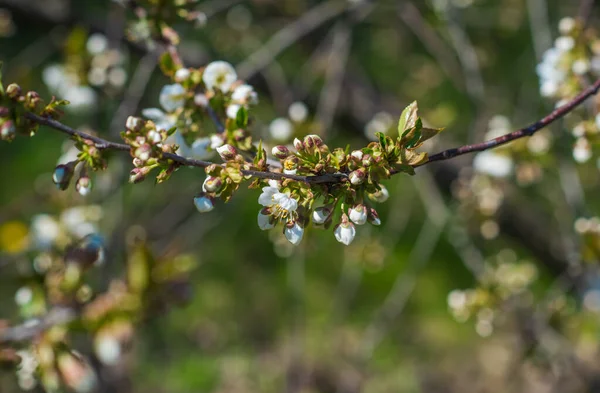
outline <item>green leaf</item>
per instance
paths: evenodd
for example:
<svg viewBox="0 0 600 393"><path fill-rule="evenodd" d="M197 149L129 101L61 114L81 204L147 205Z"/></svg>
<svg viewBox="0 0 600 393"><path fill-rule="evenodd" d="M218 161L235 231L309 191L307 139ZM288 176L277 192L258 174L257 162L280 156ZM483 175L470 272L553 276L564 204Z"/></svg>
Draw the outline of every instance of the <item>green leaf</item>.
<svg viewBox="0 0 600 393"><path fill-rule="evenodd" d="M163 53L160 57L159 62L159 66L161 70L166 76L173 77L176 71L181 68L177 61L176 61L168 51Z"/></svg>
<svg viewBox="0 0 600 393"><path fill-rule="evenodd" d="M406 130L409 130L416 126L416 124L418 117L418 106L416 101L414 101L405 108L402 113L400 117L398 125L398 129L399 135L403 135Z"/></svg>
<svg viewBox="0 0 600 393"><path fill-rule="evenodd" d="M419 142L422 143L434 137L444 130L444 128L422 128L421 131L421 138Z"/></svg>
<svg viewBox="0 0 600 393"><path fill-rule="evenodd" d="M420 118L417 118L414 126L403 133L400 141L400 145L408 149L418 147L422 134L422 122Z"/></svg>
<svg viewBox="0 0 600 393"><path fill-rule="evenodd" d="M378 132L375 134L378 139L382 149L382 151L384 151L386 150L387 142L385 134L381 132Z"/></svg>
<svg viewBox="0 0 600 393"><path fill-rule="evenodd" d="M239 128L246 128L248 124L248 111L243 107L241 107L238 111L236 117L236 123Z"/></svg>

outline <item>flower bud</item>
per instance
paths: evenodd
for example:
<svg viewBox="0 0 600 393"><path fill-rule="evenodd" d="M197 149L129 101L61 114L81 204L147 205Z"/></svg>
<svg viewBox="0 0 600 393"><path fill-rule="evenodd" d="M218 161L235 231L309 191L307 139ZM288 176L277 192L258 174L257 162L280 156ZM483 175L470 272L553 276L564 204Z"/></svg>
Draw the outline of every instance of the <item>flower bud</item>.
<svg viewBox="0 0 600 393"><path fill-rule="evenodd" d="M357 225L363 225L366 223L367 219L367 208L365 205L359 204L349 209L348 215L351 221L355 223Z"/></svg>
<svg viewBox="0 0 600 393"><path fill-rule="evenodd" d="M311 134L304 137L304 144L306 147L311 149L315 147L319 147L323 145L323 141L322 140L319 136L314 134Z"/></svg>
<svg viewBox="0 0 600 393"><path fill-rule="evenodd" d="M16 134L16 128L13 121L11 120L7 120L0 124L0 139L6 141L11 141L15 138Z"/></svg>
<svg viewBox="0 0 600 393"><path fill-rule="evenodd" d="M356 150L351 153L351 156L356 159L360 162L362 162L362 161L364 154L361 150Z"/></svg>
<svg viewBox="0 0 600 393"><path fill-rule="evenodd" d="M206 192L216 193L216 192L220 191L223 185L222 179L218 177L214 177L210 176L205 179L205 180L203 184L203 190Z"/></svg>
<svg viewBox="0 0 600 393"><path fill-rule="evenodd" d="M140 167L144 166L145 162L140 159L136 157L134 158L133 159L133 165L136 167Z"/></svg>
<svg viewBox="0 0 600 393"><path fill-rule="evenodd" d="M302 141L301 141L297 138L295 138L293 142L294 148L298 151L300 152L305 150L305 147Z"/></svg>
<svg viewBox="0 0 600 393"><path fill-rule="evenodd" d="M134 150L134 157L140 159L140 160L145 162L146 161L150 158L152 152L152 148L149 144L144 144Z"/></svg>
<svg viewBox="0 0 600 393"><path fill-rule="evenodd" d="M237 154L237 150L232 146L228 144L224 145L216 148L217 151L221 158L225 161L229 161L235 159L235 158Z"/></svg>
<svg viewBox="0 0 600 393"><path fill-rule="evenodd" d="M53 173L53 181L57 188L61 190L66 190L68 187L74 173L75 162L70 162L70 163L58 165L55 169Z"/></svg>
<svg viewBox="0 0 600 393"><path fill-rule="evenodd" d="M287 158L290 154L290 153L289 149L285 146L281 145L279 145L272 148L272 155L279 159L283 159Z"/></svg>
<svg viewBox="0 0 600 393"><path fill-rule="evenodd" d="M354 185L359 185L363 183L365 179L366 175L363 169L357 169L349 174L349 178L351 183Z"/></svg>
<svg viewBox="0 0 600 393"><path fill-rule="evenodd" d="M139 168L136 168L132 169L130 173L129 182L135 184L140 182L144 180L149 173L150 171L151 170L147 167L143 167Z"/></svg>
<svg viewBox="0 0 600 393"><path fill-rule="evenodd" d="M147 138L150 143L154 145L158 144L158 143L162 142L163 139L161 133L155 129L151 129L147 134Z"/></svg>
<svg viewBox="0 0 600 393"><path fill-rule="evenodd" d="M92 183L90 178L86 174L79 177L76 183L76 190L80 195L84 196L88 195L92 188Z"/></svg>
<svg viewBox="0 0 600 393"><path fill-rule="evenodd" d="M126 121L126 127L127 129L135 132L139 132L143 128L145 123L141 118L132 116L129 116Z"/></svg>
<svg viewBox="0 0 600 393"><path fill-rule="evenodd" d="M25 100L25 106L29 109L33 111L37 111L41 109L42 103L41 97L40 96L37 92L33 91L29 91L26 95Z"/></svg>
<svg viewBox="0 0 600 393"><path fill-rule="evenodd" d="M10 113L10 109L9 108L0 106L0 119L8 117Z"/></svg>
<svg viewBox="0 0 600 393"><path fill-rule="evenodd" d="M203 213L208 212L214 209L214 205L212 200L213 199L203 194L200 195L195 197L194 198L194 204L197 209L200 213Z"/></svg>
<svg viewBox="0 0 600 393"><path fill-rule="evenodd" d="M334 230L334 235L337 241L345 245L351 244L354 239L356 234L356 230L354 226L348 219L347 214L342 215L341 223L336 226Z"/></svg>
<svg viewBox="0 0 600 393"><path fill-rule="evenodd" d="M368 217L368 221L373 225L377 226L381 225L381 221L376 210L373 208L369 208Z"/></svg>
<svg viewBox="0 0 600 393"><path fill-rule="evenodd" d="M325 223L330 216L331 214L331 209L328 207L318 207L313 211L312 218L314 224L320 225Z"/></svg>
<svg viewBox="0 0 600 393"><path fill-rule="evenodd" d="M294 245L299 244L303 237L304 229L298 224L300 223L293 221L295 222L288 222L284 229L284 234L287 240Z"/></svg>
<svg viewBox="0 0 600 393"><path fill-rule="evenodd" d="M11 83L13 84L8 85L6 89L6 93L9 98L14 99L19 98L17 97L21 96L22 91L21 87L17 84L15 83Z"/></svg>
<svg viewBox="0 0 600 393"><path fill-rule="evenodd" d="M362 159L362 165L366 167L369 167L373 162L373 157L369 154L365 154Z"/></svg>

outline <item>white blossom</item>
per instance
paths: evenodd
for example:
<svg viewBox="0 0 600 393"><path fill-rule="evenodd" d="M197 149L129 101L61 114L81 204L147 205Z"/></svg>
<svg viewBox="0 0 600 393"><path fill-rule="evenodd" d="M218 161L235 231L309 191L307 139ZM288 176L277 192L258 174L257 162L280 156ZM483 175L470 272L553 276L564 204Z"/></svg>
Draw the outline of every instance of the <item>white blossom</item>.
<svg viewBox="0 0 600 393"><path fill-rule="evenodd" d="M295 245L299 244L302 239L304 231L304 229L296 222L294 222L293 225L285 227L284 232L285 236L289 242Z"/></svg>
<svg viewBox="0 0 600 393"><path fill-rule="evenodd" d="M577 75L583 75L590 71L590 64L587 60L583 59L579 59L575 61L574 61L572 65L572 71Z"/></svg>
<svg viewBox="0 0 600 393"><path fill-rule="evenodd" d="M354 239L356 234L356 230L353 224L349 222L343 222L337 226L334 232L334 235L337 241L343 244L347 245L351 244Z"/></svg>
<svg viewBox="0 0 600 393"><path fill-rule="evenodd" d="M573 157L577 163L584 163L588 161L592 156L592 151L591 146L589 142L586 138L579 138L575 143L573 150Z"/></svg>
<svg viewBox="0 0 600 393"><path fill-rule="evenodd" d="M191 74L190 70L187 68L180 68L175 72L175 76L174 76L176 81L181 82L187 80Z"/></svg>
<svg viewBox="0 0 600 393"><path fill-rule="evenodd" d="M176 142L179 147L176 153L187 158L191 158L201 160L206 160L214 155L214 150L208 149L211 145L211 138L207 137L203 137L196 139L190 147L187 143L183 137L179 132L175 132L175 138Z"/></svg>
<svg viewBox="0 0 600 393"><path fill-rule="evenodd" d="M388 200L389 196L389 192L385 186L381 184L380 185L380 190L374 193L368 194L368 197L372 200L379 203L382 203Z"/></svg>
<svg viewBox="0 0 600 393"><path fill-rule="evenodd" d="M312 216L313 222L316 224L324 224L327 219L331 213L328 208L322 207L314 210Z"/></svg>
<svg viewBox="0 0 600 393"><path fill-rule="evenodd" d="M271 221L272 215L266 215L261 213L263 212L259 212L257 219L259 228L262 230L267 230L271 229L275 226L273 221L272 223Z"/></svg>
<svg viewBox="0 0 600 393"><path fill-rule="evenodd" d="M566 52L569 51L574 48L575 44L575 41L573 37L567 36L559 36L555 41L555 48L562 52Z"/></svg>
<svg viewBox="0 0 600 393"><path fill-rule="evenodd" d="M358 205L349 209L348 215L351 221L355 223L357 225L363 225L366 223L367 219L367 210L365 206L363 205Z"/></svg>
<svg viewBox="0 0 600 393"><path fill-rule="evenodd" d="M228 106L226 112L228 118L233 119L235 120L239 111L242 107L241 105L237 104L232 104Z"/></svg>
<svg viewBox="0 0 600 393"><path fill-rule="evenodd" d="M576 23L574 19L570 17L564 17L566 18L562 18L559 22L559 29L560 33L565 35L570 33L574 28Z"/></svg>
<svg viewBox="0 0 600 393"><path fill-rule="evenodd" d="M30 303L33 299L33 292L30 287L26 286L19 288L15 294L15 303L20 306L24 306Z"/></svg>
<svg viewBox="0 0 600 393"><path fill-rule="evenodd" d="M284 193L280 192L278 188L270 186L266 187L263 187L261 195L259 196L258 203L266 207L271 207L275 212L284 211L290 213L296 211L298 203L295 199L290 196L289 192Z"/></svg>
<svg viewBox="0 0 600 393"><path fill-rule="evenodd" d="M181 84L177 84L166 85L163 87L159 96L159 101L162 107L168 112L172 112L182 107L185 103L185 88Z"/></svg>
<svg viewBox="0 0 600 393"><path fill-rule="evenodd" d="M107 334L103 334L96 338L94 344L95 352L99 360L104 364L109 365L113 365L117 364L121 356L121 345L118 339Z"/></svg>
<svg viewBox="0 0 600 393"><path fill-rule="evenodd" d="M288 119L284 118L275 118L270 124L269 128L269 132L271 136L274 140L281 141L287 141L292 135L294 130L292 123Z"/></svg>
<svg viewBox="0 0 600 393"><path fill-rule="evenodd" d="M252 86L247 84L243 84L236 87L233 92L231 96L232 101L238 104L245 105L255 104L258 103L258 98L257 94Z"/></svg>
<svg viewBox="0 0 600 393"><path fill-rule="evenodd" d="M237 73L231 64L223 61L216 61L209 64L205 69L202 78L207 90L211 91L218 89L225 93L229 91L232 85L237 79Z"/></svg>
<svg viewBox="0 0 600 393"><path fill-rule="evenodd" d="M214 150L216 150L216 149L224 144L224 140L223 139L220 135L216 134L214 134L210 136L210 148Z"/></svg>
<svg viewBox="0 0 600 393"><path fill-rule="evenodd" d="M86 44L86 48L89 53L93 55L99 54L105 51L108 47L108 41L105 35L98 33L96 33L89 36Z"/></svg>
<svg viewBox="0 0 600 393"><path fill-rule="evenodd" d="M37 248L48 248L52 246L61 233L59 223L51 216L44 214L33 216L31 223L31 228L30 233L32 237L33 243Z"/></svg>

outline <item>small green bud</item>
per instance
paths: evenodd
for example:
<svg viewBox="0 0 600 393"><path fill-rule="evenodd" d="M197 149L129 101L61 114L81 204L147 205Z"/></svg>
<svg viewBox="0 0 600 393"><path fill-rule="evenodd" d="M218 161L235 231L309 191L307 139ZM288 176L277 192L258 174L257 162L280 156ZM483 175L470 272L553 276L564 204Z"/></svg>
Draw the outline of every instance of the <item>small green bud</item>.
<svg viewBox="0 0 600 393"><path fill-rule="evenodd" d="M16 99L21 96L22 91L21 87L17 84L13 83L8 86L7 85L6 92L7 96L12 99Z"/></svg>
<svg viewBox="0 0 600 393"><path fill-rule="evenodd" d="M30 110L36 112L42 109L43 102L40 96L37 92L33 91L29 91L26 95L25 100L25 106Z"/></svg>

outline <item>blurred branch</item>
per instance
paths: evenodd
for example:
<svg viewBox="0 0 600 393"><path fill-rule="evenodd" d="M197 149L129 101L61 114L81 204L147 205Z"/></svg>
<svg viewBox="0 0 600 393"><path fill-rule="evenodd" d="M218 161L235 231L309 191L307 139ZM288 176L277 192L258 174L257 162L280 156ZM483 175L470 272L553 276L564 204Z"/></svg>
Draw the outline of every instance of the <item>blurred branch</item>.
<svg viewBox="0 0 600 393"><path fill-rule="evenodd" d="M238 71L238 75L243 79L248 79L272 62L275 57L302 37L314 30L329 20L338 16L350 8L348 2L338 1L327 1L316 6L304 14L297 20L287 25L271 37L270 40L236 67Z"/></svg>
<svg viewBox="0 0 600 393"><path fill-rule="evenodd" d="M19 342L29 340L54 326L67 324L75 320L76 316L76 312L73 309L64 307L58 307L51 310L44 316L38 319L31 319L19 325L0 330L0 344L10 342Z"/></svg>

